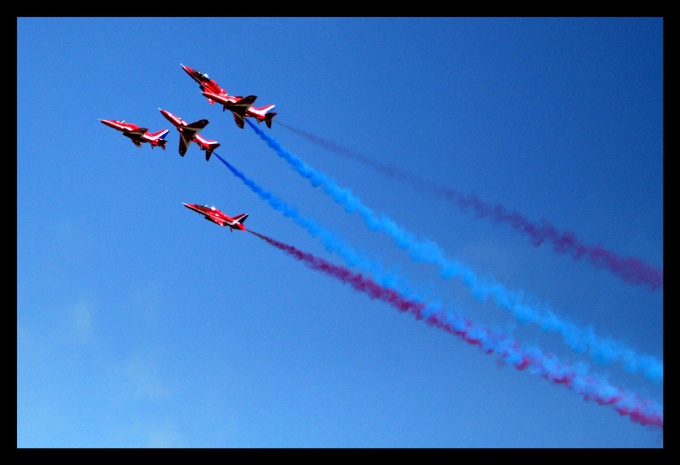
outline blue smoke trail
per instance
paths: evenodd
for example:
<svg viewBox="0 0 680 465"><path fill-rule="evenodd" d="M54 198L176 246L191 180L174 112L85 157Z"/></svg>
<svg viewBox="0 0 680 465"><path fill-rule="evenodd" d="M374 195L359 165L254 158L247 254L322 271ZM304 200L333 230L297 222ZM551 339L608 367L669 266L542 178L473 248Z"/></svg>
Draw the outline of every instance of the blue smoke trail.
<svg viewBox="0 0 680 465"><path fill-rule="evenodd" d="M333 233L324 229L311 219L301 216L295 208L266 191L215 153L226 166L254 192L274 208L295 221L315 237L321 238L328 250L338 252L347 263L358 264L365 269L376 270L376 282L386 282L390 284L381 284L385 289L372 285L371 280L342 269L315 257L256 233L259 237L307 262L313 268L341 278L357 289L368 293L371 298L379 298L392 304L401 310L410 312L430 325L437 327L460 337L469 344L476 345L486 353L494 354L518 370L526 370L555 384L562 384L586 400L591 400L600 405L611 405L619 414L628 416L630 420L639 424L663 429L663 408L655 402L610 384L607 380L588 374L585 364L568 365L561 362L553 354L545 354L538 348L522 349L517 342L501 334L473 324L449 309L443 309L436 305L424 305L417 296L405 297L404 284L397 284L393 277L382 272L382 266L377 265L362 257Z"/></svg>
<svg viewBox="0 0 680 465"><path fill-rule="evenodd" d="M510 311L520 323L531 322L537 324L545 331L559 333L572 350L578 353L586 352L593 359L602 365L619 361L628 372L641 372L649 379L655 382L663 382L663 363L648 355L640 355L620 342L607 338L598 337L592 328L581 329L573 323L559 318L547 305L541 310L524 302L524 292L510 290L494 280L480 277L469 267L459 262L447 259L437 244L428 240L419 242L415 235L401 228L391 219L383 215L378 216L347 189L339 187L332 179L308 166L299 158L287 151L274 139L247 120L250 126L270 147L293 167L300 175L309 180L313 187L320 187L349 213L357 212L364 220L371 230L384 232L394 239L399 247L409 251L413 261L429 263L438 266L443 279L459 278L471 291L477 300L484 301L490 296L500 307Z"/></svg>
<svg viewBox="0 0 680 465"><path fill-rule="evenodd" d="M405 283L400 283L401 278L394 273L388 272L380 263L367 260L355 251L339 237L334 232L326 230L311 219L304 216L293 206L279 199L269 192L265 190L240 172L227 162L215 152L213 152L225 165L255 193L272 207L304 228L315 238L319 238L329 252L337 252L349 266L359 266L377 276L381 276L380 284L387 287L402 286L403 292L413 298L413 291L405 292Z"/></svg>

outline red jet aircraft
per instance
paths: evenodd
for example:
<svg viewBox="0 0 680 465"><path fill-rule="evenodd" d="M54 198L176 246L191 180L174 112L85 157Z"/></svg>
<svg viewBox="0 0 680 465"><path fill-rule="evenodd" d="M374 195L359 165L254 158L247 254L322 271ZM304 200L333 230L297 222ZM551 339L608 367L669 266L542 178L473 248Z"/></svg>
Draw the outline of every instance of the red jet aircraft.
<svg viewBox="0 0 680 465"><path fill-rule="evenodd" d="M220 144L216 141L206 139L198 134L210 121L204 119L188 124L178 117L166 111L159 108L162 114L176 127L180 134L179 151L180 155L184 156L188 147L192 141L197 143L201 150L206 151L206 161L209 161L211 154Z"/></svg>
<svg viewBox="0 0 680 465"><path fill-rule="evenodd" d="M236 124L241 128L244 128L245 117L254 117L258 123L264 120L270 129L273 116L277 113L266 113L274 107L274 105L266 106L262 108L256 108L251 106L257 97L252 95L247 97L231 96L214 81L209 78L208 75L192 69L181 64L181 66L199 85L204 95L212 105L216 101L223 105L223 111L227 109L232 110Z"/></svg>
<svg viewBox="0 0 680 465"><path fill-rule="evenodd" d="M141 128L135 124L127 123L123 120L122 121L114 120L103 120L102 118L101 122L106 125L122 132L124 136L128 137L137 147L141 147L141 143L149 143L153 150L153 147L158 146L165 150L166 141L165 138L169 130L163 130L149 135L147 128Z"/></svg>
<svg viewBox="0 0 680 465"><path fill-rule="evenodd" d="M202 91L206 92L206 91L222 96L228 96L227 92L218 85L215 81L210 79L207 74L201 72L197 70L192 70L192 69L181 64L181 66L187 74L198 83ZM215 102L208 97L208 101L212 104Z"/></svg>
<svg viewBox="0 0 680 465"><path fill-rule="evenodd" d="M215 223L221 226L230 226L232 233L234 229L246 230L242 223L246 220L249 214L242 214L233 218L230 217L213 207L207 205L203 205L195 204L197 205L183 203L184 206L203 215L206 219Z"/></svg>
<svg viewBox="0 0 680 465"><path fill-rule="evenodd" d="M247 97L221 96L210 92L203 92L203 95L223 105L223 111L228 109L232 111L236 123L240 128L244 127L245 117L252 117L256 119L259 124L263 120L270 129L272 118L278 113L266 113L276 105L270 105L260 108L255 108L252 105L257 97L252 95Z"/></svg>

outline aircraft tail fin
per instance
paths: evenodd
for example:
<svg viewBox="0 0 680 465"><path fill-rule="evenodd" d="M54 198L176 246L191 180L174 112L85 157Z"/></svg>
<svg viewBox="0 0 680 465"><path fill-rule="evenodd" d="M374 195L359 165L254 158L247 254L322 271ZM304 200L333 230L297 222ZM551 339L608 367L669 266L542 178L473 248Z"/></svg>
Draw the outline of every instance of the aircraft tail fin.
<svg viewBox="0 0 680 465"><path fill-rule="evenodd" d="M169 131L166 129L153 134L147 134L147 136L151 141L152 149L154 145L159 146L165 151L165 146L167 142L165 139Z"/></svg>
<svg viewBox="0 0 680 465"><path fill-rule="evenodd" d="M239 223L242 224L247 218L248 216L249 215L244 213L238 216L234 217L234 220Z"/></svg>
<svg viewBox="0 0 680 465"><path fill-rule="evenodd" d="M166 135L170 131L166 129L152 134L147 134L147 138L148 137L152 140L156 140L160 139L165 140Z"/></svg>

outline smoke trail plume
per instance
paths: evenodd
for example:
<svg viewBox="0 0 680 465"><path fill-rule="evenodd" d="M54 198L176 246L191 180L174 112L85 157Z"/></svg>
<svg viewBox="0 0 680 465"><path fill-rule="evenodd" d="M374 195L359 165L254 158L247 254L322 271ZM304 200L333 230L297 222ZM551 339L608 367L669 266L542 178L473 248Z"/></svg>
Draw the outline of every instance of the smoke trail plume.
<svg viewBox="0 0 680 465"><path fill-rule="evenodd" d="M487 354L493 354L519 370L527 370L557 384L561 384L580 395L586 400L592 400L601 405L612 405L614 409L622 415L627 415L633 422L663 429L663 410L652 401L640 398L637 394L628 392L605 381L586 374L584 367L574 367L560 362L553 354L543 354L539 349L523 350L517 342L503 335L475 325L468 320L450 311L446 312L441 309L428 307L424 303L407 299L394 290L383 287L372 280L343 267L334 265L325 260L250 230L249 232L301 261L310 268L335 278L366 294L372 299L377 299L388 303L402 312L410 313L427 324L444 330L462 339L469 344L477 346Z"/></svg>
<svg viewBox="0 0 680 465"><path fill-rule="evenodd" d="M321 239L329 251L336 251L349 265L358 264L364 269L370 270L377 276L377 287L357 277L354 282L355 289L363 287L372 291L368 294L382 299L410 312L427 323L464 338L468 343L479 346L481 350L501 356L503 360L519 369L526 369L545 378L554 383L564 385L587 400L592 400L601 405L611 405L622 415L627 415L633 422L654 427L663 428L663 409L651 400L643 399L635 393L630 393L611 385L605 380L596 379L586 374L585 366L581 364L574 366L562 364L553 355L545 355L537 348L520 351L515 342L503 336L473 325L468 320L448 311L419 304L421 300L417 296L409 297L409 292L403 283L382 271L382 267L370 262L358 254L335 235L325 230L310 219L303 217L292 207L258 185L223 159L219 154L214 153L225 165L255 193L277 210L288 216L306 229L313 236ZM319 268L336 269L327 262L316 262L305 259L303 255L296 254L308 263L318 263ZM389 292L390 288L400 295ZM347 271L340 271L339 276ZM351 273L345 276L353 277Z"/></svg>
<svg viewBox="0 0 680 465"><path fill-rule="evenodd" d="M278 198L258 185L230 164L215 152L212 153L225 164L229 170L257 195L274 209L280 212L285 216L290 218L309 232L312 237L318 238L329 252L338 253L348 266L358 266L378 277L380 284L389 287L400 286L403 295L412 295L411 291L406 289L406 284L394 273L390 273L379 263L365 258L358 253L333 232L322 227L313 220L300 214L296 208Z"/></svg>
<svg viewBox="0 0 680 465"><path fill-rule="evenodd" d="M447 259L437 244L431 241L419 241L414 234L404 230L388 217L376 214L347 189L340 188L332 179L308 166L300 159L283 148L276 140L259 129L249 120L249 124L272 149L315 187L319 186L349 213L356 212L361 216L371 230L384 232L394 239L399 247L408 250L413 260L432 264L439 267L442 279L459 278L479 300L486 300L489 296L502 308L510 311L520 323L531 322L537 324L545 331L559 333L572 350L579 353L587 351L588 355L599 363L607 364L618 360L629 372L642 372L649 379L656 382L663 382L663 364L651 356L641 355L617 341L598 337L591 328L583 329L568 321L558 318L551 309L546 306L542 309L526 304L523 291L512 291L493 280L480 277L471 269L462 263Z"/></svg>
<svg viewBox="0 0 680 465"><path fill-rule="evenodd" d="M385 175L405 181L417 188L426 190L455 203L462 210L472 209L478 218L489 218L498 223L509 224L512 228L528 237L531 244L536 247L548 242L552 243L554 251L569 255L577 261L585 257L595 266L609 271L621 279L633 284L647 287L654 291L663 287L663 269L653 266L633 257L623 257L598 245L587 245L582 243L572 231L559 232L552 224L544 220L539 224L533 222L515 210L509 211L503 204L484 202L473 193L468 195L444 186L438 185L418 177L409 172L379 162L330 141L282 123L276 123L304 137L308 140L348 159L356 160Z"/></svg>

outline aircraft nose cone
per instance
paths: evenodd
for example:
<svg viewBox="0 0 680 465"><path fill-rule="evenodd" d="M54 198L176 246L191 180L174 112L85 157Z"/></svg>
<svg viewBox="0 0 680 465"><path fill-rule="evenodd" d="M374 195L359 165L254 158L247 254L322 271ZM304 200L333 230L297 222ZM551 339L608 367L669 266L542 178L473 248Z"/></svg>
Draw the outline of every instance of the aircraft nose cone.
<svg viewBox="0 0 680 465"><path fill-rule="evenodd" d="M165 118L171 122L176 126L177 126L177 123L175 119L176 117L167 111L164 110L159 108L159 109L161 113Z"/></svg>

